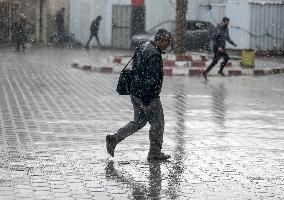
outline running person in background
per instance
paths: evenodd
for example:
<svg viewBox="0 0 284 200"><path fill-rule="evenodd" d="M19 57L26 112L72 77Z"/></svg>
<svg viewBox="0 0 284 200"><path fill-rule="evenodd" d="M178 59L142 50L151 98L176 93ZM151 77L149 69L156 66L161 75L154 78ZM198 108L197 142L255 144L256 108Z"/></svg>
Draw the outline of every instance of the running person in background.
<svg viewBox="0 0 284 200"><path fill-rule="evenodd" d="M15 22L14 27L15 34L16 38L17 46L17 51L20 51L20 47L21 45L24 51L26 49L25 45L24 45L27 39L26 32L26 28L27 20L24 14L21 13L19 16L19 19Z"/></svg>
<svg viewBox="0 0 284 200"><path fill-rule="evenodd" d="M225 76L223 72L223 70L227 63L230 58L228 54L225 49L226 45L226 41L227 41L231 44L236 47L237 46L231 39L229 35L229 31L228 27L230 19L226 17L224 17L221 24L218 24L216 29L213 35L213 51L214 55L212 63L209 65L203 74L204 77L207 81L207 75L211 70L218 62L221 57L224 57L223 63L222 61L221 64L220 68L218 72L221 76Z"/></svg>
<svg viewBox="0 0 284 200"><path fill-rule="evenodd" d="M97 41L99 47L101 48L101 46L98 35L99 30L100 22L102 19L103 18L99 15L94 21L93 19L90 29L90 36L88 41L85 47L87 49L89 49L89 44L91 41L93 37L95 37Z"/></svg>

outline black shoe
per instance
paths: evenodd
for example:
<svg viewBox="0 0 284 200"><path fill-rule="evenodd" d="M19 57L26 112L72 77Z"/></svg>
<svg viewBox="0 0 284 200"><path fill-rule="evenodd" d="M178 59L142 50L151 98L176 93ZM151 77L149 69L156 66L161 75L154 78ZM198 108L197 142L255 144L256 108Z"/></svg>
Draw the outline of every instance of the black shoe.
<svg viewBox="0 0 284 200"><path fill-rule="evenodd" d="M203 72L202 74L206 81L208 80L207 77L207 73Z"/></svg>
<svg viewBox="0 0 284 200"><path fill-rule="evenodd" d="M156 154L152 153L149 152L148 155L147 160L166 160L170 158L171 158L171 156L163 153Z"/></svg>
<svg viewBox="0 0 284 200"><path fill-rule="evenodd" d="M114 151L117 144L117 143L116 139L114 135L107 135L106 138L106 145L107 151L113 158L114 156Z"/></svg>
<svg viewBox="0 0 284 200"><path fill-rule="evenodd" d="M222 71L218 71L218 75L219 74L223 77L225 77L225 75Z"/></svg>

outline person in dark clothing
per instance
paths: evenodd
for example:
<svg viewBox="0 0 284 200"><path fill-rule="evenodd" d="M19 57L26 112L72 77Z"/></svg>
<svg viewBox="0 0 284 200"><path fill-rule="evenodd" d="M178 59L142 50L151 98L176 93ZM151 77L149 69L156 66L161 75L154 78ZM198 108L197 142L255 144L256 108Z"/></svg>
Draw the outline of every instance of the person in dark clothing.
<svg viewBox="0 0 284 200"><path fill-rule="evenodd" d="M218 62L221 57L224 57L224 59L222 63L218 72L221 76L224 76L223 70L225 66L230 58L228 55L228 54L225 49L226 45L226 41L227 41L231 44L236 47L237 46L231 39L229 35L229 31L228 27L230 19L226 17L224 17L221 24L218 24L216 29L213 35L213 51L214 55L212 63L209 65L203 74L203 75L207 81L207 75L210 71Z"/></svg>
<svg viewBox="0 0 284 200"><path fill-rule="evenodd" d="M90 36L85 48L88 49L89 49L89 44L91 41L93 37L95 37L97 41L99 47L101 47L101 46L98 35L100 23L102 19L103 18L99 15L97 18L92 21L90 29Z"/></svg>
<svg viewBox="0 0 284 200"><path fill-rule="evenodd" d="M133 134L145 126L148 121L150 125L149 135L150 143L150 149L148 155L148 160L162 160L169 159L170 155L165 154L161 152L163 142L164 124L164 117L162 105L159 96L162 88L163 78L163 73L162 50L165 50L170 44L172 39L171 37L171 33L164 29L159 29L156 34L154 40L146 43L136 49L133 58L133 71L130 95L134 110L134 120L130 122L125 126L118 130L115 134L106 136L106 145L108 153L112 156L114 156L114 150L117 144L129 136Z"/></svg>
<svg viewBox="0 0 284 200"><path fill-rule="evenodd" d="M63 41L64 33L64 18L65 8L60 8L62 9L58 11L56 15L56 19L55 21L56 25L57 35L59 39L60 43L61 42Z"/></svg>
<svg viewBox="0 0 284 200"><path fill-rule="evenodd" d="M19 18L15 23L13 27L15 32L15 34L17 45L17 51L21 50L20 49L20 47L21 45L24 51L26 48L24 44L27 39L26 32L26 26L27 22L26 17L22 14L20 14Z"/></svg>

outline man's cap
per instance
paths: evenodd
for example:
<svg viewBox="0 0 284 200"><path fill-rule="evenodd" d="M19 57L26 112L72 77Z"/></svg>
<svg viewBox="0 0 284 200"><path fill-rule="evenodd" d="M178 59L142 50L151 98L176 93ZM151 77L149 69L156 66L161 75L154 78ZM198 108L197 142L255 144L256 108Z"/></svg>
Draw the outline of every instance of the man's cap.
<svg viewBox="0 0 284 200"><path fill-rule="evenodd" d="M227 17L223 17L222 22L230 21L231 20Z"/></svg>
<svg viewBox="0 0 284 200"><path fill-rule="evenodd" d="M161 40L162 38L169 37L171 40L171 36L172 36L170 32L165 29L159 29L155 35L154 40L157 41Z"/></svg>

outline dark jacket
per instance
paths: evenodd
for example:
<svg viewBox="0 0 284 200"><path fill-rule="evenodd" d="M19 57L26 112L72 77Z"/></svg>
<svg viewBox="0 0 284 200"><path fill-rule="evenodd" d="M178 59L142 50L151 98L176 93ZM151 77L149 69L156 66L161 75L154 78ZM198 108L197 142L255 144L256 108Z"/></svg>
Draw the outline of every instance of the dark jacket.
<svg viewBox="0 0 284 200"><path fill-rule="evenodd" d="M229 29L222 24L218 24L213 35L213 49L224 48L226 47L226 42L227 40L230 44L235 45L235 44L231 39L229 35Z"/></svg>
<svg viewBox="0 0 284 200"><path fill-rule="evenodd" d="M64 25L64 15L62 11L61 10L57 12L56 17L56 26L59 27L63 27Z"/></svg>
<svg viewBox="0 0 284 200"><path fill-rule="evenodd" d="M144 105L148 105L154 98L158 98L161 91L163 80L163 67L162 58L161 54L162 54L161 50L157 48L153 42L148 42L139 47L135 51L133 61L133 76L131 90L131 94L137 97L142 101Z"/></svg>
<svg viewBox="0 0 284 200"><path fill-rule="evenodd" d="M100 19L96 18L98 19L93 20L90 28L91 33L96 34L97 34L99 29L100 23Z"/></svg>
<svg viewBox="0 0 284 200"><path fill-rule="evenodd" d="M13 27L14 30L13 30L16 37L16 39L21 40L26 40L26 29L25 31L27 22L25 19L20 19L16 21Z"/></svg>

